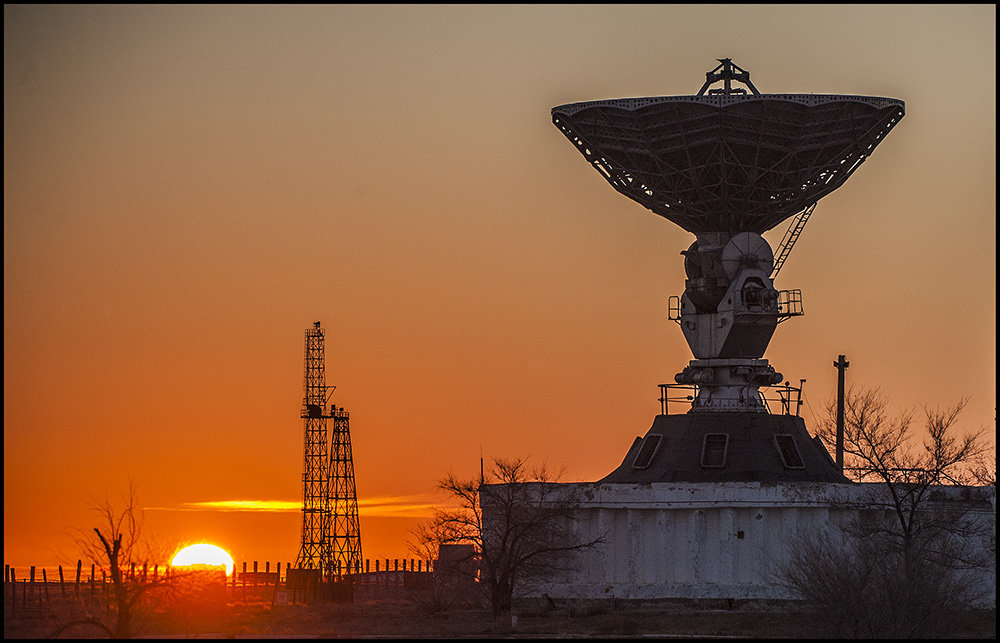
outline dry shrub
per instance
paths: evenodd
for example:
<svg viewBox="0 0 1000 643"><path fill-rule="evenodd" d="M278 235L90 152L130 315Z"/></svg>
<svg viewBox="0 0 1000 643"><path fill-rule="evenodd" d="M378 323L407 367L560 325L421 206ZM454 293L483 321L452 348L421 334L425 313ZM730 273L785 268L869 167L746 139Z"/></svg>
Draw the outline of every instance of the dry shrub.
<svg viewBox="0 0 1000 643"><path fill-rule="evenodd" d="M809 622L810 635L837 638L946 638L961 630L977 597L977 585L967 570L926 558L915 560L876 537L849 540L840 544L826 535L802 540L795 545L789 561L778 574L780 582L803 601L810 616Z"/></svg>

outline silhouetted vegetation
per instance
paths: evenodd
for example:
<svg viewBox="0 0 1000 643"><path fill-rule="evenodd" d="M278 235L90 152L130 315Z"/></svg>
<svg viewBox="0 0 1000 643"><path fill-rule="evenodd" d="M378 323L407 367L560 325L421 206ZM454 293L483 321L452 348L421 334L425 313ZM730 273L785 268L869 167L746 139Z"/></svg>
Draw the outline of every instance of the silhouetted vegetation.
<svg viewBox="0 0 1000 643"><path fill-rule="evenodd" d="M543 468L530 470L524 459L497 459L479 480L461 480L450 474L439 483L439 488L448 493L458 504L456 508L438 510L433 518L415 532L424 550L438 548L444 545L470 545L467 554L451 561L447 569L437 568L441 572L457 574L476 581L491 610L494 631L505 632L511 629L511 603L515 588L546 577L561 568L566 554L598 545L603 539L581 541L574 536L571 526L576 505L573 499L557 493L556 479Z"/></svg>
<svg viewBox="0 0 1000 643"><path fill-rule="evenodd" d="M981 571L994 564L990 498L996 491L974 486L983 482L989 450L983 429L958 435L957 421L966 401L942 410L924 408L925 430L921 436L914 433L912 412L893 417L887 412L888 401L879 389L860 389L846 394L844 440L845 469L859 480L880 483L870 487L871 494L842 527L842 532L809 537L796 543L789 561L779 574L782 583L810 605L816 634L834 637L952 637L985 590ZM836 440L836 411L832 404L818 435L831 450Z"/></svg>
<svg viewBox="0 0 1000 643"><path fill-rule="evenodd" d="M121 507L106 499L95 503L94 508L99 526L83 532L76 541L83 556L101 562L101 569L110 576L111 594L110 599L94 600L82 599L80 605L85 616L60 625L52 634L54 638L69 630L90 627L104 632L112 638L131 638L134 634L135 616L142 600L148 594L155 593L157 603L166 604L181 589L176 585L183 575L149 577L155 560L163 560L163 554L154 554L154 547L143 533L144 519L138 503L135 487L130 483L127 495L123 496ZM136 579L136 569L141 570L142 578Z"/></svg>

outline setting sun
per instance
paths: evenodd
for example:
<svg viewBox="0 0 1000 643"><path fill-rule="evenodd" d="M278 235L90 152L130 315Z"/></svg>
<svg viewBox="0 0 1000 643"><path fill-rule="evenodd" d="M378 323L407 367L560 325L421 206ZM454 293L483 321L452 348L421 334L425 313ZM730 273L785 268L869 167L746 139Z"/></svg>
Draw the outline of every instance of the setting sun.
<svg viewBox="0 0 1000 643"><path fill-rule="evenodd" d="M203 543L188 546L178 551L174 556L171 562L171 566L178 567L201 565L214 566L225 566L227 575L231 575L234 567L234 562L230 554L220 547L211 544Z"/></svg>

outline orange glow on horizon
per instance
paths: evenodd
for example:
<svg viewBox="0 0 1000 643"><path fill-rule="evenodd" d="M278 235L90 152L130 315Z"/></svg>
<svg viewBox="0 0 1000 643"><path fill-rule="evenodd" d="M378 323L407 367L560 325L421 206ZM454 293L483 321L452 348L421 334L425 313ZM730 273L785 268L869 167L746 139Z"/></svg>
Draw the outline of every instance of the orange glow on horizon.
<svg viewBox="0 0 1000 643"><path fill-rule="evenodd" d="M365 498L357 500L359 516L372 517L389 517L422 518L431 516L434 509L445 506L441 503L433 502L421 496L392 496L394 497ZM302 508L301 501L277 500L257 500L241 499L233 500L186 502L174 507L147 507L146 510L159 511L200 511L293 513L300 512Z"/></svg>

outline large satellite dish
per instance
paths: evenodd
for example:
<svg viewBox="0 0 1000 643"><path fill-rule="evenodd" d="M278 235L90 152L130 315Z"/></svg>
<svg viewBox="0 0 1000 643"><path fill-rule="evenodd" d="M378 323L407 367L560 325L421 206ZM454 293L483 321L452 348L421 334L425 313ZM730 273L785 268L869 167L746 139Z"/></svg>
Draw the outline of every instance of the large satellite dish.
<svg viewBox="0 0 1000 643"><path fill-rule="evenodd" d="M552 122L616 190L695 235L695 241L684 251L685 291L669 303L668 317L679 324L694 357L675 378L675 385L661 385L663 409L644 440L635 443L620 466L602 481L629 483L688 481L803 481L846 482L846 478L806 430L796 406L792 417L792 390L786 379L781 395L781 413L773 413L761 388L778 386L784 378L763 356L778 322L802 314L799 290L776 290L774 279L819 199L841 186L904 116L904 101L881 97L817 94L760 94L747 72L723 57L696 95L615 99L572 103L551 108ZM692 407L683 415L668 415L666 408L670 386L686 388ZM776 254L761 234L791 217L791 223Z"/></svg>
<svg viewBox="0 0 1000 643"><path fill-rule="evenodd" d="M616 99L573 103L551 108L552 121L616 190L694 234L752 232L760 234L803 210L843 184L904 115L904 101L890 98L842 95L785 94L760 94L750 82L748 74L723 58L720 66L708 74L708 81L697 95ZM725 88L705 92L712 82L724 80ZM731 86L734 79L745 84L752 92Z"/></svg>

